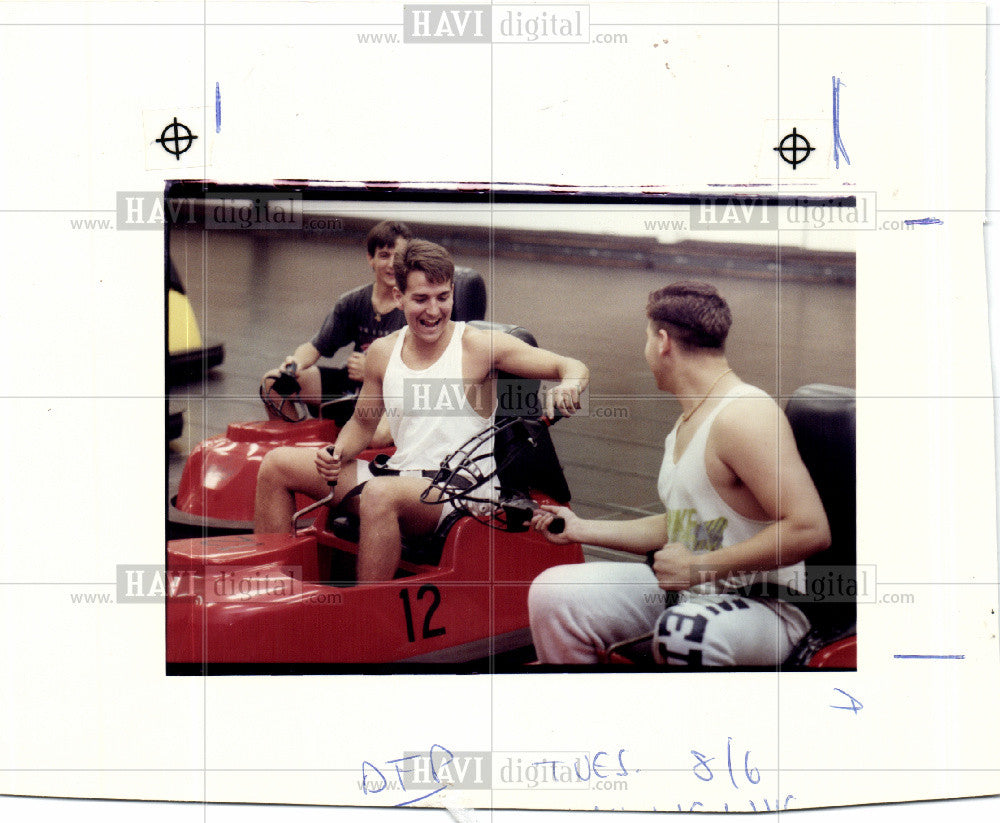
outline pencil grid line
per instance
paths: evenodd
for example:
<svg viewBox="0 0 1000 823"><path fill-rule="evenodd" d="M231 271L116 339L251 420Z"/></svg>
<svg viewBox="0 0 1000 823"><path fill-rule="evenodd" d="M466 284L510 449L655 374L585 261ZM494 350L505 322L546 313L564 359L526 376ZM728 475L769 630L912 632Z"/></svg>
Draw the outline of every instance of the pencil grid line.
<svg viewBox="0 0 1000 823"><path fill-rule="evenodd" d="M358 28L391 27L401 29L404 25L397 23L317 21L293 22L270 21L266 22L226 21L198 22L168 21L146 22L80 21L0 21L0 28L37 27L127 27L140 28L151 27L164 28L179 27L220 28L258 27L279 28L351 27ZM779 24L781 28L822 28L835 27L858 28L979 28L988 29L1000 25L992 22L880 22L872 21L866 22L832 21L817 22L784 22ZM775 28L775 22L688 22L678 21L597 23L593 21L588 25L599 28L616 27L735 28ZM536 42L530 43L531 47L566 47L595 45L590 42ZM498 42L489 45L510 46L522 46L528 44L517 42Z"/></svg>
<svg viewBox="0 0 1000 823"><path fill-rule="evenodd" d="M781 279L782 275L781 262L781 229L780 221L776 231L775 258L776 271L775 286L776 290L775 313L777 345L775 351L776 369L774 390L776 395L780 389L781 383ZM776 110L779 124L782 112L781 103L781 0L777 0L775 13L776 17ZM776 692L775 731L778 772L775 777L779 796L781 792L781 684L780 679L776 679L775 688ZM781 152L774 160L776 169L779 191L781 186L784 172L780 162ZM781 545L781 537L779 532L776 551L780 557ZM781 447L779 438L777 458L781 466ZM779 486L778 504L780 511L781 500ZM777 642L778 628L777 624L774 629ZM778 821L782 813L780 807L777 812ZM780 648L780 644L776 642L776 648Z"/></svg>
<svg viewBox="0 0 1000 823"><path fill-rule="evenodd" d="M274 772L301 773L328 773L357 772L357 766L335 767L305 767L301 768L287 767L221 767L198 767L36 767L0 768L0 773L29 773L46 772L97 773L115 772L128 773L163 772L174 773L200 773L204 771L222 773L269 773ZM822 767L753 767L763 774L777 774L781 772L813 774L817 773L868 772L889 773L929 773L950 772L959 773L976 772L989 774L994 773L1000 774L1000 768L987 766L967 768L915 767L858 767L854 768ZM679 767L637 768L630 775L637 773L676 773L685 774L691 772L691 768ZM558 754L563 752L547 752L500 750L489 749L489 754ZM522 789L509 789L505 791L517 791ZM576 751L568 753L580 754Z"/></svg>
<svg viewBox="0 0 1000 823"><path fill-rule="evenodd" d="M259 399L257 395L197 394L185 394L181 393L148 395L107 395L97 393L85 395L0 395L0 401L35 401L68 400L80 401L97 400L153 401L170 399L203 401L205 405L223 401L255 401ZM968 394L940 395L927 393L920 395L907 394L891 395L856 395L858 400L891 402L903 400L922 401L932 400L936 401L995 400L997 395L976 395ZM656 400L665 403L671 403L674 397L636 394L637 395L591 396L594 400L617 400L624 402L631 400ZM599 435L582 432L572 432L570 436L585 437L599 437ZM792 394L777 394L773 399L788 400ZM681 395L677 397L695 397L700 400L702 396ZM715 399L722 395L709 395ZM581 418L586 419L588 415L582 414ZM615 422L609 418L607 422Z"/></svg>
<svg viewBox="0 0 1000 823"><path fill-rule="evenodd" d="M495 189L493 183L495 176L495 157L496 153L495 136L496 123L495 112L496 97L495 88L495 47L490 43L489 80L490 97L489 116L490 120L489 135L490 145L489 149L490 177L491 182L489 198L490 206L488 248L488 269L490 286L495 288ZM488 663L490 675L489 681L490 711L489 742L492 751L496 740L495 692L494 688L495 656L491 652ZM489 649L493 652L495 633L495 589L492 585L489 590L490 611L488 617L490 632ZM495 554L496 536L492 528L489 533L489 575L492 581L495 577ZM490 817L494 804L494 795L491 778L490 785ZM490 300L491 320L495 318L495 302Z"/></svg>
<svg viewBox="0 0 1000 823"><path fill-rule="evenodd" d="M208 737L207 732L208 722L207 703L208 677L202 676L203 700L202 708L203 748L202 809L203 823L207 823L208 799ZM207 76L208 0L203 0L202 38L203 42L203 80L202 87L203 105L202 110L203 122L202 133L207 135L207 96L208 80ZM207 603L202 604L203 618L201 622L201 646L203 653L203 671L207 671L208 663L208 631L206 615ZM207 273L207 243L202 242L201 246L202 268L202 303L208 313ZM207 173L208 154L207 149L209 141L206 136L202 146L202 165ZM207 403L202 406L202 431L208 431ZM206 364L203 360L201 368L202 374L201 384L204 388L204 380L207 373ZM164 413L169 414L168 401L164 401ZM166 622L166 612L164 608L164 622ZM167 559L165 546L165 565ZM166 251L169 255L169 246Z"/></svg>
<svg viewBox="0 0 1000 823"><path fill-rule="evenodd" d="M877 580L877 586L935 586L950 587L993 588L1000 585L1000 580L988 579L980 581L963 580ZM118 586L118 581L78 581L74 580L52 581L32 581L0 580L0 586L76 586L93 587ZM481 586L487 584L493 586L519 588L529 585L532 581L504 581L489 577L478 580L452 581L435 581L435 585L442 587ZM217 569L221 572L234 567L247 568L245 564L219 564L208 568ZM602 580L579 585L590 587L602 585L613 585L627 587L634 584L621 583L605 584ZM630 513L640 513L644 516L661 513L623 507ZM300 581L306 583L329 582L349 583L353 585L355 581ZM184 571L175 573L181 577L193 576L195 572ZM224 536L205 539L210 543L226 539ZM604 548L599 546L583 543L584 548ZM607 514L593 519L611 519ZM631 554L620 550L614 550L624 555ZM877 564L862 564L862 566L877 566ZM862 601L858 605L864 605L870 601ZM292 568L295 564L284 564ZM149 605L156 605L150 601ZM637 554L637 558L643 557Z"/></svg>

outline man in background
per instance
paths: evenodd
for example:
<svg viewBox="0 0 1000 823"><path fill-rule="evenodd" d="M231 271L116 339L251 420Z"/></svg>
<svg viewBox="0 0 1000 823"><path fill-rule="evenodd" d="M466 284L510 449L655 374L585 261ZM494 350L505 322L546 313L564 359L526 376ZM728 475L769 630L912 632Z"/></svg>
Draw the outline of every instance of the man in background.
<svg viewBox="0 0 1000 823"><path fill-rule="evenodd" d="M403 248L413 234L405 224L397 221L382 221L371 229L366 237L367 260L373 274L373 282L356 288L342 295L313 339L298 346L290 356L286 357L281 367L265 374L261 382L262 395L270 399L265 404L270 418L276 419L280 416L275 410L283 400L273 385L283 368L293 374L300 387L299 397L317 415L323 402L358 391L363 381L366 353L372 342L405 326L405 319L393 296L394 287L393 262L395 253ZM316 365L320 357L329 357L348 344L355 345L344 369ZM376 440L375 445L386 445Z"/></svg>

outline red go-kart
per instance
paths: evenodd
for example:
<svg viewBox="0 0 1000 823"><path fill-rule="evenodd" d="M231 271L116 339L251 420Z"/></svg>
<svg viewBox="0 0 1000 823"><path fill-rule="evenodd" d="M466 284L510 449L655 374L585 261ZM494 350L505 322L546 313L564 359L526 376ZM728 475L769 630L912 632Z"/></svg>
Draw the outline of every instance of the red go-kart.
<svg viewBox="0 0 1000 823"><path fill-rule="evenodd" d="M357 517L322 505L306 505L296 516L296 533L282 535L218 534L170 540L167 552L167 661L169 673L225 673L370 670L379 667L480 671L503 654L516 658L520 650L530 649L526 593L535 577L550 566L583 561L580 544L559 546L527 528L532 509L540 502L569 503L570 493L546 426L539 418L538 381L527 380L505 396L519 398L517 409L501 409L498 424L479 437L494 439L500 506L483 494L490 479L472 457L480 443L471 442L448 457L429 489L429 502L451 502L454 510L429 537L404 541L403 556L395 578L384 583L356 585ZM260 441L260 432L294 433L296 444L321 446L336 439L336 421L318 420L292 424L281 421L230 426L228 440L243 447L201 449L229 473L217 482L200 457L189 459L184 475L200 479L202 500L216 487L229 493L240 484L249 497L248 520L252 515L253 491L262 454L288 440ZM534 338L519 326L473 323L510 333L535 346ZM297 523L318 512L309 527L299 530ZM237 441L245 427L251 434Z"/></svg>
<svg viewBox="0 0 1000 823"><path fill-rule="evenodd" d="M429 537L404 542L403 558L394 580L361 586L354 582L358 548L356 518L325 507L322 500L297 513L296 522L317 507L321 514L307 529L286 535L231 535L175 540L168 544L167 670L175 674L277 673L367 670L412 670L485 671L497 656L531 646L527 609L527 590L536 576L550 566L583 561L581 544L555 545L527 526L534 508L540 502L568 503L569 493L545 425L541 421L514 417L503 421L447 458L426 492L428 502L451 502L455 509ZM495 438L500 505L482 495L492 476L481 471L472 456L484 437Z"/></svg>

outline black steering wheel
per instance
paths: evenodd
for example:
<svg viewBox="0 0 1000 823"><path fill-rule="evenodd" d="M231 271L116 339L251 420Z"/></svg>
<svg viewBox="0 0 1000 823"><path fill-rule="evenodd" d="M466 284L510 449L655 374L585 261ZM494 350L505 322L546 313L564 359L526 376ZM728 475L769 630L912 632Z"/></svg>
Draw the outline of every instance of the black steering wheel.
<svg viewBox="0 0 1000 823"><path fill-rule="evenodd" d="M526 490L510 490L501 488L496 495L496 484L490 482L528 449L534 448L536 444L522 418L512 417L492 425L473 437L443 459L438 471L420 497L422 501L431 504L449 503L456 509L495 529L507 531L525 531L537 505L528 495ZM498 434L504 434L508 443L502 461L495 461L493 444ZM561 533L565 526L563 518L555 518L547 529L554 534ZM539 421L548 427L555 421L542 417Z"/></svg>
<svg viewBox="0 0 1000 823"><path fill-rule="evenodd" d="M259 393L263 403L281 419L292 423L299 422L307 416L304 404L300 398L301 386L297 378L297 365L293 362L280 369L276 375L267 375L259 389ZM277 394L282 399L276 400L273 393Z"/></svg>

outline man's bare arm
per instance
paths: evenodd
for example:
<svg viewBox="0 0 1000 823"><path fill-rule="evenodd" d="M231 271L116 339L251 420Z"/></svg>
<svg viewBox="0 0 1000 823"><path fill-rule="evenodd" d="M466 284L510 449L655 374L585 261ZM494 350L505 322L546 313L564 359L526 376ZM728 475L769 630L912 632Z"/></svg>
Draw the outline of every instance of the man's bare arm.
<svg viewBox="0 0 1000 823"><path fill-rule="evenodd" d="M569 508L544 505L536 512L532 520L532 526L546 535L551 542L562 544L573 542L580 542L640 554L661 548L668 540L667 522L666 515L656 515L624 521L589 520L577 517ZM562 517L565 523L563 531L557 535L548 532L548 525L556 517Z"/></svg>
<svg viewBox="0 0 1000 823"><path fill-rule="evenodd" d="M579 399L589 382L589 369L580 361L544 349L533 347L509 334L493 334L490 343L493 367L522 377L559 380L559 384L553 388L547 403L563 414L571 416L580 405ZM550 413L553 408L547 407L546 412Z"/></svg>
<svg viewBox="0 0 1000 823"><path fill-rule="evenodd" d="M283 362L283 366L292 361L296 362L297 370L302 371L314 365L320 358L320 353L311 342L305 342L297 347L294 353Z"/></svg>
<svg viewBox="0 0 1000 823"><path fill-rule="evenodd" d="M748 540L697 557L698 567L707 571L711 578L722 578L742 572L764 571L795 564L830 545L830 530L822 503L809 474L799 455L789 423L777 406L753 400L736 404L718 417L711 435L717 454L753 495L773 523Z"/></svg>
<svg viewBox="0 0 1000 823"><path fill-rule="evenodd" d="M387 337L372 343L365 361L364 381L352 417L345 425L337 438L336 451L344 462L351 460L371 443L385 411L382 389L383 378L387 360L386 345L381 345Z"/></svg>
<svg viewBox="0 0 1000 823"><path fill-rule="evenodd" d="M394 441L392 435L388 422L388 417L384 414L380 421L369 445L373 448L383 448L392 445Z"/></svg>

